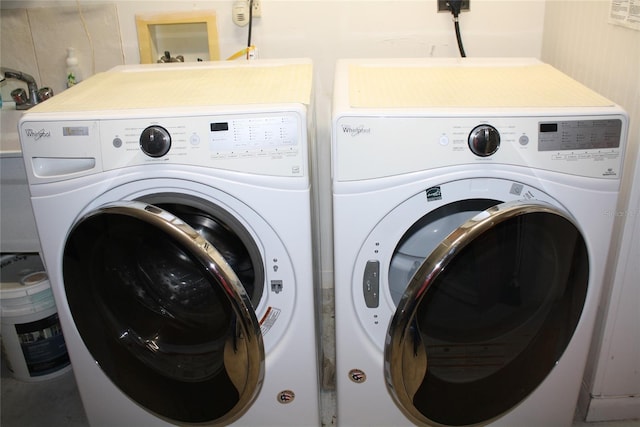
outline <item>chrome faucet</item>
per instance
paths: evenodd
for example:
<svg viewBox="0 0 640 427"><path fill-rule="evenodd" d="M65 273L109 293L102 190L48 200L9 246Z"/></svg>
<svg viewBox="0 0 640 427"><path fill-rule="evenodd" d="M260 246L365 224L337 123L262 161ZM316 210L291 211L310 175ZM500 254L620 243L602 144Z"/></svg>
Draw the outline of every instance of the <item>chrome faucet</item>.
<svg viewBox="0 0 640 427"><path fill-rule="evenodd" d="M53 92L50 88L44 87L39 90L35 79L29 74L8 68L0 67L0 73L6 78L13 78L24 82L27 84L28 92L28 98L24 89L16 89L11 92L12 97L16 103L16 109L23 110L28 109L41 102L53 96Z"/></svg>

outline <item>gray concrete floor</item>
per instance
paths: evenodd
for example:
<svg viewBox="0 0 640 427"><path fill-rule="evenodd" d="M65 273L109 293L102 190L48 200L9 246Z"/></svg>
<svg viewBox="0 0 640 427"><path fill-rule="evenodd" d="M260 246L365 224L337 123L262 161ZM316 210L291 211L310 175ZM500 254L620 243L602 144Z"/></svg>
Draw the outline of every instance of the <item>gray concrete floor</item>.
<svg viewBox="0 0 640 427"><path fill-rule="evenodd" d="M5 427L40 427L44 426L57 427L87 427L88 423L80 398L72 371L67 372L55 378L37 382L27 382L19 381L11 377L3 362L2 367L0 403L0 426Z"/></svg>

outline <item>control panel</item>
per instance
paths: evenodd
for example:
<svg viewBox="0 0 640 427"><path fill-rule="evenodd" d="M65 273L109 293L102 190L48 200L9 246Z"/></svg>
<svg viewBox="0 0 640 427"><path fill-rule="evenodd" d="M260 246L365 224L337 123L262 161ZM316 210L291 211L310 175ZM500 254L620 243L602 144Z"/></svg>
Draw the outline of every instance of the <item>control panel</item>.
<svg viewBox="0 0 640 427"><path fill-rule="evenodd" d="M34 177L49 180L66 175L72 176L139 165L166 164L178 164L198 166L273 176L304 176L307 172L307 153L305 117L301 111L278 111L274 112L226 114L176 117L131 118L55 121L26 121L21 124L21 134L25 155L34 158Z"/></svg>
<svg viewBox="0 0 640 427"><path fill-rule="evenodd" d="M383 177L403 174L442 167L469 164L506 164L553 171L587 177L611 179L619 179L622 165L627 123L625 115L613 115L562 117L512 117L506 116L484 117L397 117L393 116L377 117L339 117L334 128L334 174L337 179L345 181Z"/></svg>
<svg viewBox="0 0 640 427"><path fill-rule="evenodd" d="M592 150L607 150L620 148L622 132L622 121L618 119L602 119L598 120L571 120L559 121L539 122L538 133L538 151L577 152Z"/></svg>
<svg viewBox="0 0 640 427"><path fill-rule="evenodd" d="M299 175L303 173L303 139L307 129L302 129L302 119L297 113L265 113L253 115L229 115L171 118L144 120L105 120L100 122L100 134L103 153L104 169L111 169L133 164L144 164L152 162L178 163L244 171L274 175Z"/></svg>

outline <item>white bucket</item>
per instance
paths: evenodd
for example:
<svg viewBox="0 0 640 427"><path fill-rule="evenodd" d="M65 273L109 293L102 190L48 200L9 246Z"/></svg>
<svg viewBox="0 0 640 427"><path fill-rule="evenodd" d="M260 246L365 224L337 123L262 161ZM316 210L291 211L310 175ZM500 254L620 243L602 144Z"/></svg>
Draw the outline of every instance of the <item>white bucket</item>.
<svg viewBox="0 0 640 427"><path fill-rule="evenodd" d="M30 382L47 380L63 374L71 369L70 363L49 281L40 258L37 254L3 255L0 260L0 328L2 343L2 351L9 370L16 379Z"/></svg>

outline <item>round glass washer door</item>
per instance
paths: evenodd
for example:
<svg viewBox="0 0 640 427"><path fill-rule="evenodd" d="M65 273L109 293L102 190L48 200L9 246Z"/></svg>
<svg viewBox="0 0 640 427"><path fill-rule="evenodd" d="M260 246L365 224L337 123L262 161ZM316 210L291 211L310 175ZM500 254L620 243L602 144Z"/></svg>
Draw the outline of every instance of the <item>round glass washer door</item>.
<svg viewBox="0 0 640 427"><path fill-rule="evenodd" d="M577 326L586 297L589 274L589 263L586 244L580 231L570 215L560 208L538 200L517 200L504 203L489 199L471 199L454 202L428 213L406 232L396 248L394 256L405 257L414 255L419 238L458 220L461 212L479 212L453 229L433 248L423 247L424 259L412 273L388 327L384 351L385 380L392 398L409 419L419 424L459 426L486 423L506 413L529 395L552 370L568 345ZM389 283L390 287L401 285Z"/></svg>
<svg viewBox="0 0 640 427"><path fill-rule="evenodd" d="M144 408L171 422L221 425L233 422L249 408L259 393L264 377L264 346L261 331L252 305L260 300L264 279L263 263L259 251L242 225L223 210L192 197L161 193L138 200L108 203L93 210L78 221L70 232L63 254L63 275L68 304L81 337L90 352L103 371L120 390Z"/></svg>

